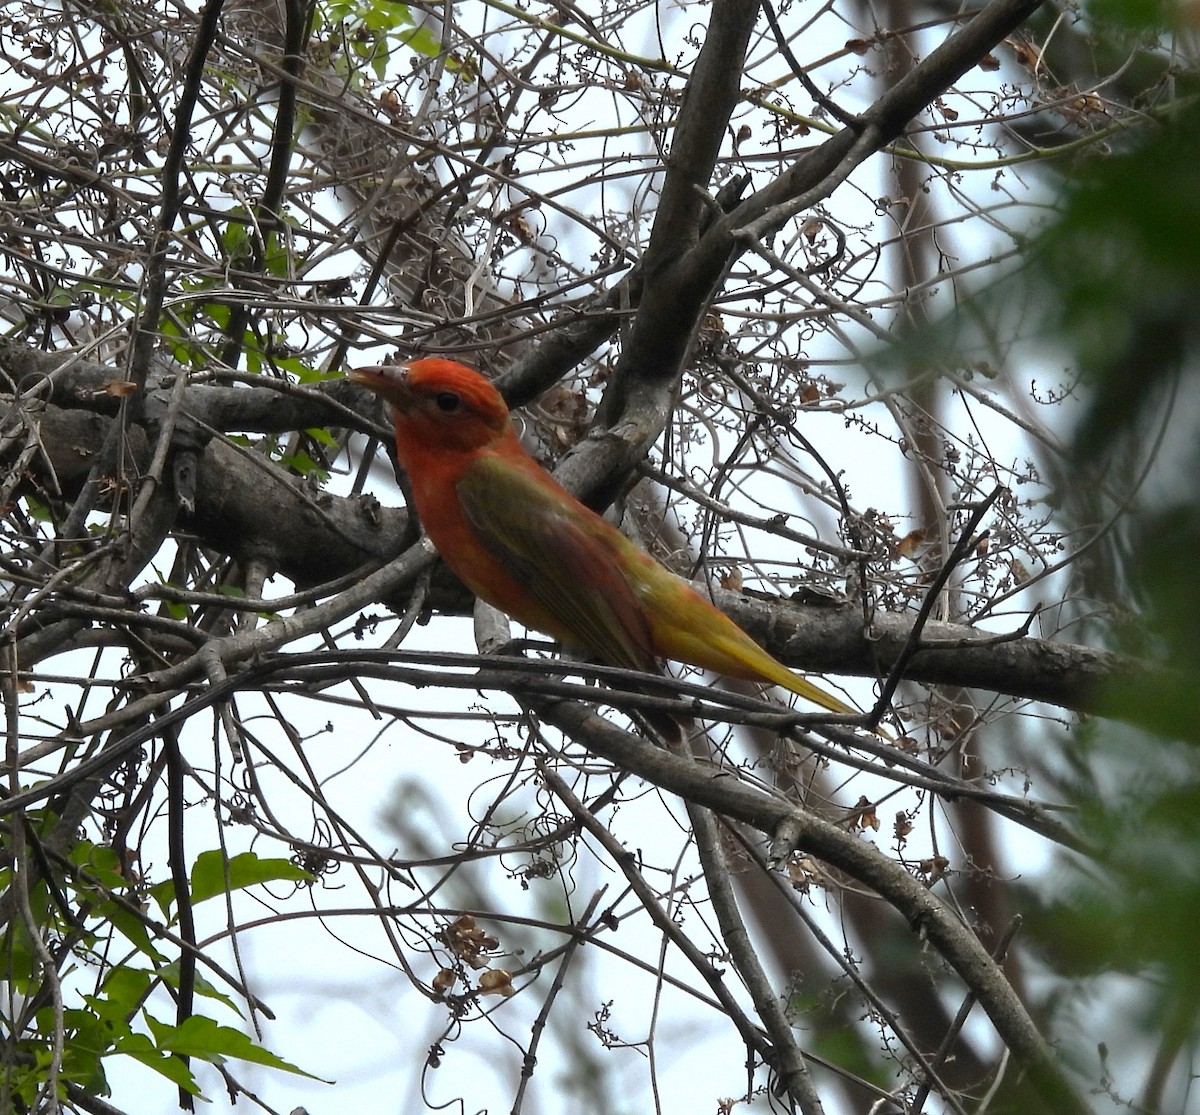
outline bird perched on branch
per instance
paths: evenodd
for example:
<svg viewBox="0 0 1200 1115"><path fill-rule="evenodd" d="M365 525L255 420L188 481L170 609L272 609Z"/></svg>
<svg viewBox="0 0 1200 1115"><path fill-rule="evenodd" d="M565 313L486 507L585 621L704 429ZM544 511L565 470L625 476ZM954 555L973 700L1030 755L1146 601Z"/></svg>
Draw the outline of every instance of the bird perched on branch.
<svg viewBox="0 0 1200 1115"><path fill-rule="evenodd" d="M788 669L759 646L725 614L559 485L520 445L504 400L488 380L464 364L441 358L423 358L392 366L367 367L348 372L349 379L372 390L386 403L394 427L398 460L409 477L416 511L430 539L447 565L477 596L522 623L589 652L604 664L657 673L659 657L681 661L733 678L777 684L835 714L858 715L854 709Z"/></svg>

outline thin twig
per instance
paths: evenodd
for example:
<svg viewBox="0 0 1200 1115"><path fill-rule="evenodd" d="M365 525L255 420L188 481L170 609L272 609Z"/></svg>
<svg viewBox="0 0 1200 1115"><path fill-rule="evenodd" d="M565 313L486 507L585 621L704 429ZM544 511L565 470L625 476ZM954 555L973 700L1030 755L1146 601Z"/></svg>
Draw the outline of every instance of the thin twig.
<svg viewBox="0 0 1200 1115"><path fill-rule="evenodd" d="M921 632L929 618L941 592L957 565L964 560L979 542L975 532L985 515L1005 489L998 486L993 492L977 505L962 531L959 539L926 592L904 645L893 662L874 708L865 723L873 726L879 723L904 675L909 662L920 649Z"/></svg>
<svg viewBox="0 0 1200 1115"><path fill-rule="evenodd" d="M661 933L675 945L705 981L750 1051L765 1059L771 1056L771 1044L742 1009L720 973L701 950L686 936L660 903L658 897L637 868L634 855L601 824L558 774L547 764L539 762L539 770L547 785L585 829L613 859L651 920Z"/></svg>
<svg viewBox="0 0 1200 1115"><path fill-rule="evenodd" d="M530 1027L530 1041L524 1055L519 1084L510 1115L520 1115L527 1086L532 1079L537 1060L537 1051L555 1000L564 987L567 973L579 948L586 940L585 934L581 933L572 936L565 944L563 955L541 1008ZM587 906L575 923L579 926L587 926L604 892L602 888L593 894Z"/></svg>
<svg viewBox="0 0 1200 1115"><path fill-rule="evenodd" d="M943 1087L932 1070L945 1062L977 999L969 987L957 1012L932 1059L931 1066L926 1069L910 1104L909 1115L919 1115L931 1089L931 1084L937 1084L940 1093ZM1022 923L1022 918L1018 915L1011 920L993 951L992 955L997 964L1002 964ZM1002 1070L997 1077L1004 1075Z"/></svg>
<svg viewBox="0 0 1200 1115"><path fill-rule="evenodd" d="M947 1085L936 1074L937 1059L931 1062L894 1012L876 994L843 949L839 949L805 908L792 887L787 885L779 873L778 865L772 869L770 859L764 860L759 849L731 826L744 850L768 876L775 889L803 922L811 935L854 985L870 1006L886 1023L921 1069L925 1081L935 1083L950 1109L958 1115L965 1115L963 1108Z"/></svg>
<svg viewBox="0 0 1200 1115"><path fill-rule="evenodd" d="M793 53L788 42L779 25L770 0L762 0L762 7L773 36L780 51L792 71L818 106L844 126L853 127L857 125L857 118L843 110L817 87Z"/></svg>
<svg viewBox="0 0 1200 1115"><path fill-rule="evenodd" d="M720 829L712 811L688 801L688 812L709 895L721 934L735 969L741 978L773 1043L771 1067L778 1077L779 1084L805 1115L823 1115L824 1109L778 992L772 986L754 948L737 904L721 842Z"/></svg>

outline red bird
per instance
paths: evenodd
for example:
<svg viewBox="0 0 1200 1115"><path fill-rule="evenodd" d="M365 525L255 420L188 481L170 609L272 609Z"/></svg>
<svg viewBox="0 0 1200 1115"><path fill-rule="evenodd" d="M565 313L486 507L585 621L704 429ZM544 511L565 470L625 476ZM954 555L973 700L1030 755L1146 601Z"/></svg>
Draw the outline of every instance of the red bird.
<svg viewBox="0 0 1200 1115"><path fill-rule="evenodd" d="M395 433L398 459L410 479L415 509L433 545L451 570L479 597L525 625L588 651L605 664L655 673L659 657L678 660L735 678L777 684L834 713L857 716L856 710L781 665L722 612L559 485L520 445L505 402L490 382L474 370L445 358L424 358L397 365L356 369L347 378L372 390L387 403Z"/></svg>

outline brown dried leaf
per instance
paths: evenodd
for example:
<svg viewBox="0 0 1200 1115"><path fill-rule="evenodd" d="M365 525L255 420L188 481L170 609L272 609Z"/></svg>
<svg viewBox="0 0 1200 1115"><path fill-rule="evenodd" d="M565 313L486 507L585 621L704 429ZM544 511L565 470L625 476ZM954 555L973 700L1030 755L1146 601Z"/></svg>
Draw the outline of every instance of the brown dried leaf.
<svg viewBox="0 0 1200 1115"><path fill-rule="evenodd" d="M927 532L925 528L917 528L904 536L894 544L894 552L897 556L912 559L926 539Z"/></svg>
<svg viewBox="0 0 1200 1115"><path fill-rule="evenodd" d="M807 894L811 886L821 886L821 872L815 861L807 857L803 857L797 860L789 861L786 868L789 882L793 888Z"/></svg>
<svg viewBox="0 0 1200 1115"><path fill-rule="evenodd" d="M507 998L515 994L515 990L512 986L512 975L503 969L489 969L481 974L479 981L479 992L484 995L491 994L497 994Z"/></svg>
<svg viewBox="0 0 1200 1115"><path fill-rule="evenodd" d="M1082 116L1105 113L1105 103L1100 97L1092 93L1085 93L1072 98L1068 104L1069 109L1077 115Z"/></svg>
<svg viewBox="0 0 1200 1115"><path fill-rule="evenodd" d="M1041 62L1041 51L1034 44L1015 36L1010 36L1003 41L1013 50L1018 62L1030 69L1035 69L1039 67Z"/></svg>
<svg viewBox="0 0 1200 1115"><path fill-rule="evenodd" d="M477 969L485 968L488 962L482 954L494 951L500 946L497 939L488 935L476 925L474 918L469 915L464 915L442 930L441 937L452 952L470 966Z"/></svg>
<svg viewBox="0 0 1200 1115"><path fill-rule="evenodd" d="M864 796L860 796L859 800L851 812L849 819L852 825L864 830L868 828L878 831L880 827L875 805Z"/></svg>
<svg viewBox="0 0 1200 1115"><path fill-rule="evenodd" d="M378 99L381 108L394 120L403 116L405 111L404 103L395 90L388 89L382 92Z"/></svg>
<svg viewBox="0 0 1200 1115"><path fill-rule="evenodd" d="M945 874L950 862L945 856L937 855L931 858L922 860L917 865L918 871L932 883L937 881Z"/></svg>

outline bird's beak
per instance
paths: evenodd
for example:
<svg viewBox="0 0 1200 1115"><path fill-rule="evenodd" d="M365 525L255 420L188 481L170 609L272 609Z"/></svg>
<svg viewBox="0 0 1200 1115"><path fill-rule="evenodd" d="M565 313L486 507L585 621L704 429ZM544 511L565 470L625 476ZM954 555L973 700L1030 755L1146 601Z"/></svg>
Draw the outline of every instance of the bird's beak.
<svg viewBox="0 0 1200 1115"><path fill-rule="evenodd" d="M386 402L402 408L411 398L407 364L396 364L353 369L347 372L346 377L349 381L368 388Z"/></svg>
<svg viewBox="0 0 1200 1115"><path fill-rule="evenodd" d="M345 377L350 381L377 391L382 389L393 388L403 386L407 378L407 368L403 365L388 365L384 366L373 366L348 370Z"/></svg>

